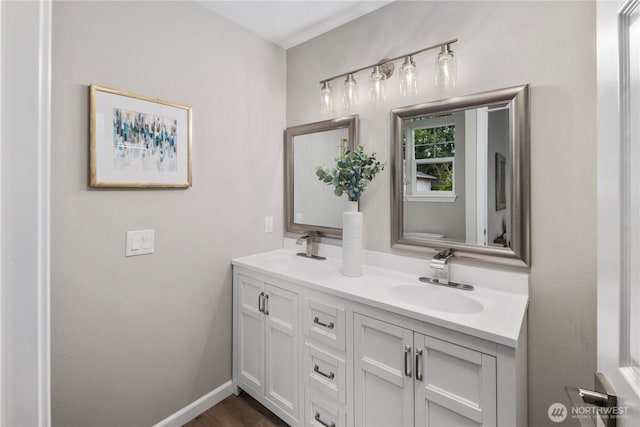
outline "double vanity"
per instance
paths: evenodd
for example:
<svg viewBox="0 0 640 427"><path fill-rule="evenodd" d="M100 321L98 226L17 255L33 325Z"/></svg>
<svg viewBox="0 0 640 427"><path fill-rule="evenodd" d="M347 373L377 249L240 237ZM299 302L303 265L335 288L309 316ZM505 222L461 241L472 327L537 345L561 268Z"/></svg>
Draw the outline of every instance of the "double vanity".
<svg viewBox="0 0 640 427"><path fill-rule="evenodd" d="M425 260L366 251L366 263L363 276L355 278L342 276L339 247L322 247L326 260L317 260L296 255L294 240L286 239L285 249L234 259L234 310L233 379L236 390L242 389L292 426L336 427L341 426L518 426L527 424L526 395L526 273L499 272L489 275L481 268L455 265L452 273L455 280L475 278L473 292L422 283L418 276L429 272Z"/></svg>
<svg viewBox="0 0 640 427"><path fill-rule="evenodd" d="M285 135L285 230L310 246L304 256L298 256L294 239L285 238L285 249L234 259L233 380L236 392L244 390L292 426L338 427L353 426L527 426L527 337L528 269L530 262L529 155L528 85L524 85L391 110L390 141L391 201L390 250L411 252L421 258L366 251L364 273L361 277L345 277L341 271L341 247L322 245L319 255L327 259L312 258L316 237L338 239L342 237L341 221L345 199L336 197L314 174L316 165L330 163L346 149L358 146L359 120L357 115L287 128Z"/></svg>

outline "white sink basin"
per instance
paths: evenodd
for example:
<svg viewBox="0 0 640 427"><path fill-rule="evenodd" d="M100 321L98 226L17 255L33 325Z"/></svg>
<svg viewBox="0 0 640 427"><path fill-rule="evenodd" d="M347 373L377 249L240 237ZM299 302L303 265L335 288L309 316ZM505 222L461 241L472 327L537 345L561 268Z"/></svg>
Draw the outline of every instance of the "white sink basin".
<svg viewBox="0 0 640 427"><path fill-rule="evenodd" d="M273 268L281 270L288 270L295 267L300 261L299 259L302 258L295 255L295 253L272 253L265 257L263 257L263 261L269 264Z"/></svg>
<svg viewBox="0 0 640 427"><path fill-rule="evenodd" d="M318 262L320 264L328 262L326 260L322 260L309 258L303 256L299 256L292 252L293 253L273 253L266 256L262 257L262 261L268 264L271 269L282 271L290 271L303 268L304 269L314 268Z"/></svg>
<svg viewBox="0 0 640 427"><path fill-rule="evenodd" d="M404 302L413 305L443 312L456 313L476 313L482 311L484 307L480 302L473 298L463 294L453 293L463 291L452 291L445 289L439 289L426 285L399 285L391 288L391 293Z"/></svg>
<svg viewBox="0 0 640 427"><path fill-rule="evenodd" d="M271 263L285 263L285 264L293 262L298 258L294 253L281 253L275 252L277 253L270 253L262 257L262 260Z"/></svg>

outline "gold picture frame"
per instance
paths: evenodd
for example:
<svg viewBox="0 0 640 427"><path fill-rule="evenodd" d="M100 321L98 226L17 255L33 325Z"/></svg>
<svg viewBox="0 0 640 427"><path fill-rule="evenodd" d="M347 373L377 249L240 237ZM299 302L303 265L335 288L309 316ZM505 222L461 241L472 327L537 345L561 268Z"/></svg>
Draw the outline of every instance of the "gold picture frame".
<svg viewBox="0 0 640 427"><path fill-rule="evenodd" d="M90 148L90 161L89 186L96 187L161 188L187 188L192 186L192 108L188 106L92 84L89 86Z"/></svg>

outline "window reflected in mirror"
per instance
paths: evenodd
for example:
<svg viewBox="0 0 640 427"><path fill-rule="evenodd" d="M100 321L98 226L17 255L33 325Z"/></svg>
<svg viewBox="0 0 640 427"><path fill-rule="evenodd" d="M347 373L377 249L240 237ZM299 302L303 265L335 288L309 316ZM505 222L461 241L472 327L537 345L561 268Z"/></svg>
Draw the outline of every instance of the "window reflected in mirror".
<svg viewBox="0 0 640 427"><path fill-rule="evenodd" d="M459 122L459 114L447 114L436 116L421 116L403 120L403 142L405 193L405 200L428 202L428 201L455 200L456 131L456 122Z"/></svg>
<svg viewBox="0 0 640 427"><path fill-rule="evenodd" d="M509 246L510 213L506 208L508 172L506 161L509 153L508 104L489 107L474 108L434 115L422 115L403 119L402 129L404 188L404 235L414 238L436 238L456 241L469 244L502 247Z"/></svg>

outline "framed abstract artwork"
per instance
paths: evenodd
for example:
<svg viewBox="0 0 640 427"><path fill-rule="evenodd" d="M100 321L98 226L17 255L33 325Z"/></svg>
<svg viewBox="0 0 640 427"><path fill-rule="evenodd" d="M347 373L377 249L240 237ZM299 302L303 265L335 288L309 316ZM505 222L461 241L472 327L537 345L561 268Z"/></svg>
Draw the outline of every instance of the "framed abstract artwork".
<svg viewBox="0 0 640 427"><path fill-rule="evenodd" d="M90 88L90 187L185 188L192 186L191 159L191 107L92 84Z"/></svg>

